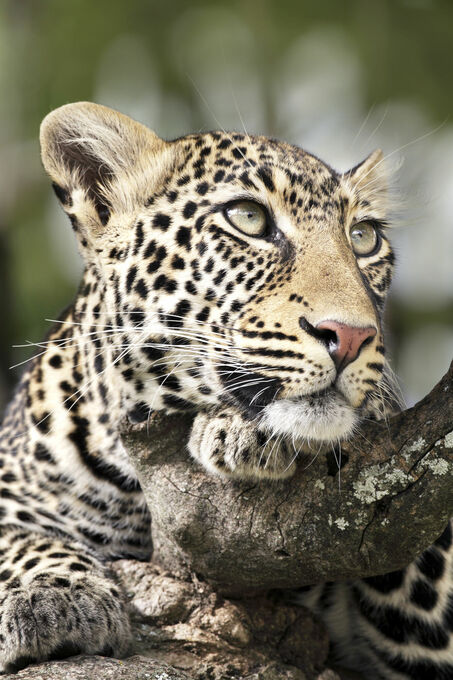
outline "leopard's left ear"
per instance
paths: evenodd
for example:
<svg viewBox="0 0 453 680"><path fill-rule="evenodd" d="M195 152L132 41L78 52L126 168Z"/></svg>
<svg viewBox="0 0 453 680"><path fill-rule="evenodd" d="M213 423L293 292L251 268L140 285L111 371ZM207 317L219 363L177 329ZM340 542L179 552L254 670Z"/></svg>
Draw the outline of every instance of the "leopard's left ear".
<svg viewBox="0 0 453 680"><path fill-rule="evenodd" d="M373 207L377 205L384 209L387 207L389 187L389 171L382 151L379 148L370 154L365 160L344 174L343 176L359 197L360 201L368 201Z"/></svg>
<svg viewBox="0 0 453 680"><path fill-rule="evenodd" d="M126 212L138 201L147 198L140 193L151 191L159 175L165 149L168 145L145 126L107 107L87 102L64 105L48 114L41 124L40 138L43 164L52 180L56 194L66 211L79 217L88 229L88 223L105 224L111 211Z"/></svg>

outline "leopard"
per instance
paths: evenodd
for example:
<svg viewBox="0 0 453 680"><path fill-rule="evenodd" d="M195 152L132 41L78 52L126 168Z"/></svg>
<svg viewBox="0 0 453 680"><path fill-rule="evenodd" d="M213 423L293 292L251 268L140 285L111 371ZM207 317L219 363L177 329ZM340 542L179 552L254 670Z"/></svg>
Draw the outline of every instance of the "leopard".
<svg viewBox="0 0 453 680"><path fill-rule="evenodd" d="M130 648L131 630L125 594L108 565L119 558L148 560L152 552L149 511L121 438L122 422L146 423L152 412L192 412L195 418L187 447L194 464L223 479L260 481L289 478L297 466L296 448L329 447L351 436L365 418L380 419L396 406L383 330L383 315L395 259L388 235L392 220L388 170L382 152L378 150L347 172L338 172L303 148L271 138L226 131L203 132L165 141L141 123L100 104L81 102L62 106L46 115L40 129L42 160L58 200L71 224L85 268L77 295L28 362L3 419L0 434L0 673L11 673L32 663L81 653L126 656ZM294 592L294 600L319 614L327 627L334 651L344 664L377 679L453 679L453 634L452 529L451 522L436 542L405 569L348 583L329 583Z"/></svg>

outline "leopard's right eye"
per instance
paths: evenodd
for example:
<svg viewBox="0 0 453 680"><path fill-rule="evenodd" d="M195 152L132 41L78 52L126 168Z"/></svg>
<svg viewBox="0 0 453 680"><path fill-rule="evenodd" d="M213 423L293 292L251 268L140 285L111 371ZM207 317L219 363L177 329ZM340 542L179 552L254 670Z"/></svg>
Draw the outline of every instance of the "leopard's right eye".
<svg viewBox="0 0 453 680"><path fill-rule="evenodd" d="M372 223L364 221L356 224L351 228L350 233L351 244L355 254L359 256L368 256L374 253L379 243L379 235L377 229Z"/></svg>
<svg viewBox="0 0 453 680"><path fill-rule="evenodd" d="M226 207L224 212L227 219L232 225L247 235L257 237L263 236L266 231L267 225L267 216L265 210L258 204L251 201L241 200L230 204Z"/></svg>

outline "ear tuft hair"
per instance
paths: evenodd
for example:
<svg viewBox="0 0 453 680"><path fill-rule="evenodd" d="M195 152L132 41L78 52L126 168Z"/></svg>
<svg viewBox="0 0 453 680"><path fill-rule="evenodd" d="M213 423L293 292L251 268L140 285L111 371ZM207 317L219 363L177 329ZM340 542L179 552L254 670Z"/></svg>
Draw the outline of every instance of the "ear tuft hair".
<svg viewBox="0 0 453 680"><path fill-rule="evenodd" d="M344 174L355 187L359 191L373 184L378 184L380 189L385 189L387 185L387 174L384 157L382 150L376 149L360 163Z"/></svg>
<svg viewBox="0 0 453 680"><path fill-rule="evenodd" d="M399 225L404 219L404 213L407 209L406 202L398 186L397 178L403 159L389 160L389 156L384 156L381 150L377 149L370 154L365 160L347 172L342 175L360 201L367 202L375 214L389 226Z"/></svg>

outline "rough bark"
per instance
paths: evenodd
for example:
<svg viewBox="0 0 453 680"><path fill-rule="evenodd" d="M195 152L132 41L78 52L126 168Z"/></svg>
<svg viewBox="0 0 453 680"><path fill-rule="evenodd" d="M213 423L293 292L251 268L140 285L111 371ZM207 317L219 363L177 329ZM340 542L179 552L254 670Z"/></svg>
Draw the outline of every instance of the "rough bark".
<svg viewBox="0 0 453 680"><path fill-rule="evenodd" d="M141 656L134 656L124 660L119 660L96 656L79 656L67 660L55 662L48 662L28 667L16 674L9 674L1 677L5 679L16 680L93 680L97 678L102 680L190 680L189 676L166 665Z"/></svg>
<svg viewBox="0 0 453 680"><path fill-rule="evenodd" d="M321 671L329 648L327 637L321 625L311 617L310 613L298 607L283 604L263 596L244 600L230 601L219 596L212 587L195 579L182 580L154 565L121 559L111 565L129 595L134 639L130 657L122 660L84 656L30 666L15 675L1 676L13 680L92 680L96 678L118 678L124 680L294 680L341 680L333 671Z"/></svg>
<svg viewBox="0 0 453 680"><path fill-rule="evenodd" d="M230 600L223 598L210 586L194 577L183 580L157 566L124 560L116 563L114 568L132 596L130 603L132 618L135 624L136 651L150 655L188 673L195 680L223 680L227 678L243 678L249 680L310 680L317 677L323 667L328 651L328 639L323 627L306 610L276 601L263 595L253 598Z"/></svg>
<svg viewBox="0 0 453 680"><path fill-rule="evenodd" d="M331 580L361 577L395 570L407 564L440 535L453 511L452 477L453 469L453 363L449 371L431 393L415 406L383 423L366 423L354 439L341 446L341 471L332 456L319 456L314 460L300 460L296 474L290 479L280 482L243 483L227 481L209 476L189 458L185 446L191 422L190 416L164 416L156 413L145 428L129 430L124 439L139 476L153 519L154 561L184 578L194 571L223 594L243 597L272 588L287 588Z"/></svg>

